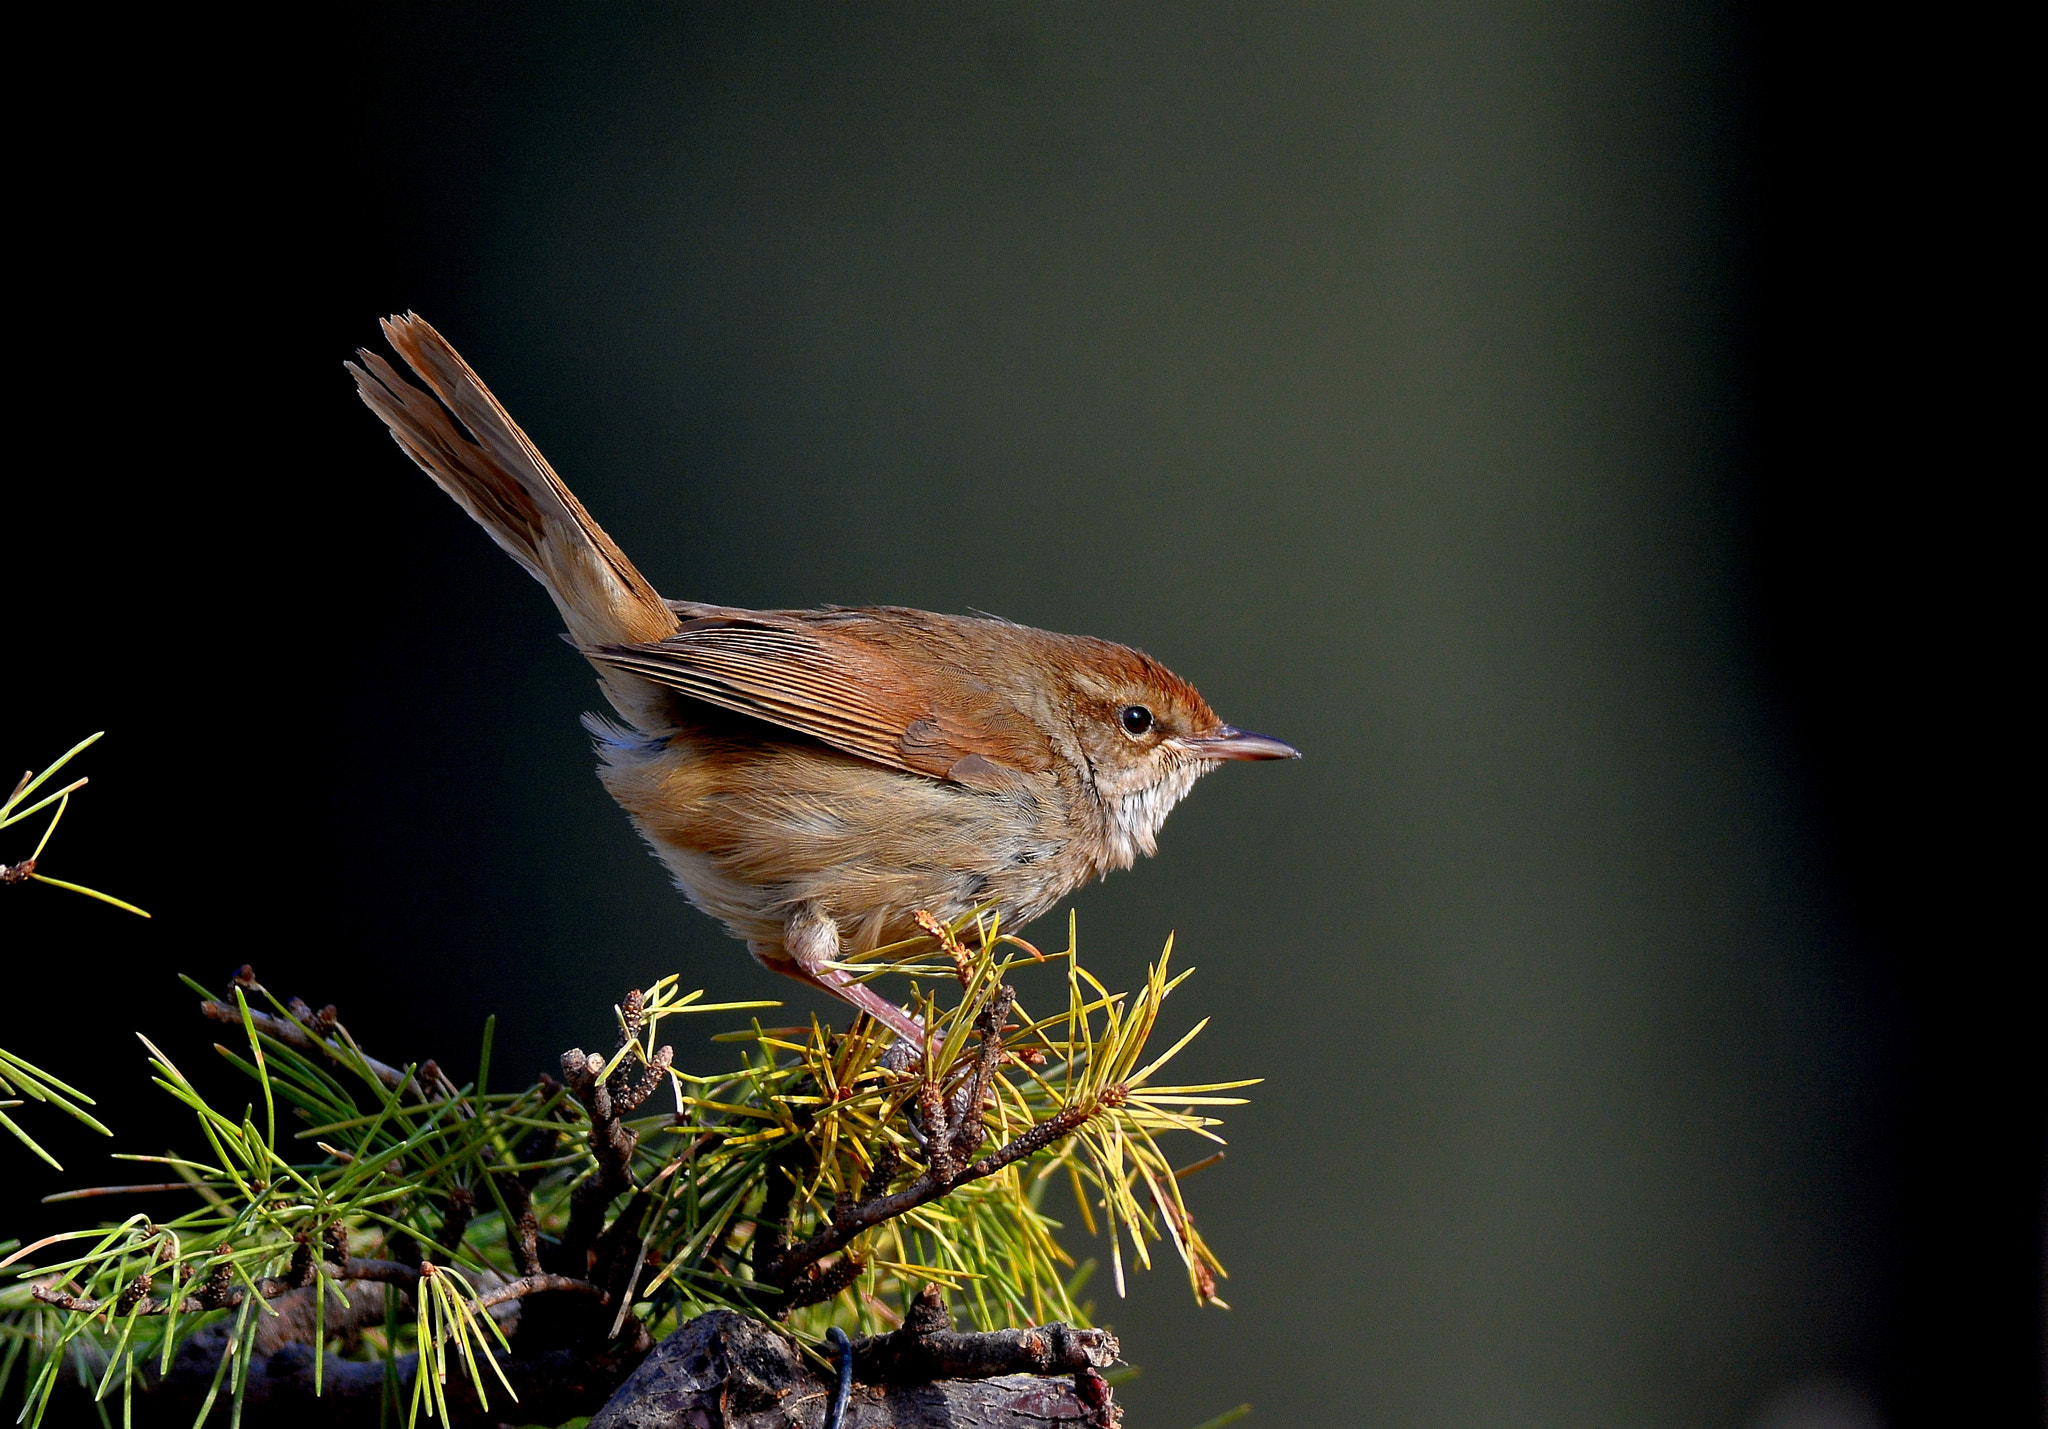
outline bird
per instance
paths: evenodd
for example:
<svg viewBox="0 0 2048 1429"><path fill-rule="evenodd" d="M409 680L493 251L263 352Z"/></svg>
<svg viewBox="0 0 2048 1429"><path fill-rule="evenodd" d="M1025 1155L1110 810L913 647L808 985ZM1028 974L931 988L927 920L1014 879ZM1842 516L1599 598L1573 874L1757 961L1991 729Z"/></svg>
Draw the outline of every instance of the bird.
<svg viewBox="0 0 2048 1429"><path fill-rule="evenodd" d="M1200 776L1226 761L1298 759L1292 745L1224 723L1192 686L1145 653L1107 640L1049 632L984 615L958 616L892 606L750 609L662 598L593 518L455 348L417 313L383 319L385 339L424 390L367 347L344 366L400 448L548 592L566 626L566 638L592 664L612 714L584 716L599 758L598 777L692 903L724 925L762 965L833 995L915 1044L923 1023L846 970L845 958L920 935L920 915L948 922L989 909L1009 928L1024 925L1088 882L1155 853L1160 825Z"/></svg>

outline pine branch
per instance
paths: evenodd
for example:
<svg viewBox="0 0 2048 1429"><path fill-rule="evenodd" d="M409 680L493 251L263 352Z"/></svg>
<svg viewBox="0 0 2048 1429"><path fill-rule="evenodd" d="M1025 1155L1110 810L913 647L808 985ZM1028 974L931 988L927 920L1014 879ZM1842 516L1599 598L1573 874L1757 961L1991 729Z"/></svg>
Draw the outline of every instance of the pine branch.
<svg viewBox="0 0 2048 1429"><path fill-rule="evenodd" d="M874 1196L848 1207L817 1235L772 1259L760 1275L770 1285L790 1287L809 1266L846 1246L855 1236L941 1198L970 1183L985 1178L1064 1139L1101 1114L1123 1104L1126 1089L1114 1085L1089 1101L1069 1106L1031 1128L992 1153L961 1168L935 1155L933 1164L911 1184L898 1192ZM942 1138L943 1131L930 1137L935 1146Z"/></svg>
<svg viewBox="0 0 2048 1429"><path fill-rule="evenodd" d="M1120 1357L1119 1341L1105 1329L1077 1329L1058 1323L1033 1328L964 1333L953 1330L938 1287L928 1285L921 1290L900 1329L853 1342L855 1378L862 1383L914 1385L941 1379L984 1378L1014 1374L1060 1375L1107 1369Z"/></svg>
<svg viewBox="0 0 2048 1429"><path fill-rule="evenodd" d="M145 1036L159 1086L194 1112L205 1141L197 1158L141 1156L178 1174L203 1204L159 1225L137 1215L111 1228L53 1236L9 1255L11 1263L63 1244L65 1259L16 1270L32 1283L0 1288L0 1329L26 1347L31 1426L60 1384L138 1396L188 1417L209 1394L231 1397L245 1425L295 1423L292 1412L339 1424L356 1424L395 1388L461 1423L499 1421L500 1382L519 1387L521 1422L590 1413L665 1331L701 1332L703 1311L725 1307L788 1326L801 1343L834 1329L902 1328L858 1339L857 1375L882 1389L965 1384L964 1376L1022 1377L1009 1389L944 1391L979 1414L1005 1395L1071 1422L1109 1422L1108 1392L1096 1373L1117 1351L1107 1331L1071 1327L1083 1278L1039 1202L1053 1171L1072 1184L1091 1235L1104 1214L1118 1290L1124 1250L1172 1242L1200 1299L1211 1300L1221 1269L1201 1242L1154 1136L1214 1125L1194 1109L1237 1100L1211 1094L1240 1084L1161 1088L1152 1077L1201 1027L1147 1062L1145 1045L1173 979L1160 959L1135 997L1109 993L1066 954L1010 956L991 923L973 944L954 928L936 966L927 946L877 950L881 971L960 982L957 1002L923 1005L931 1039L918 1056L862 1017L849 1029L753 1026L736 1069L712 1076L679 1072L655 1033L665 1017L717 1009L666 979L622 999L612 1054L564 1053L565 1083L543 1077L517 1091L488 1092L489 1026L474 1085L459 1086L432 1060L401 1067L366 1056L333 1010L274 999L245 967L224 998L199 987L207 1020L240 1032L215 1048L262 1093L253 1109L229 1116ZM1065 973L1068 1008L1049 1018L1025 1013L1007 974L1047 966ZM677 1115L635 1116L667 1085L677 1089ZM948 1287L978 1329L954 1331L943 1310ZM105 1186L65 1194L96 1201L136 1188ZM313 1349L322 1319L342 1358ZM354 1359L362 1336L386 1358ZM869 1423L858 1396L847 1426Z"/></svg>
<svg viewBox="0 0 2048 1429"><path fill-rule="evenodd" d="M81 1314L96 1315L111 1307L121 1316L191 1315L239 1307L249 1296L249 1287L233 1283L224 1265L199 1291L184 1297L148 1298L149 1278L138 1278L119 1295L93 1301L39 1283L31 1288L31 1297L38 1302ZM564 1293L604 1302L609 1298L601 1287L583 1279L538 1273L498 1284L476 1295L474 1305L486 1309L531 1295ZM410 1291L424 1276L448 1270L428 1262L416 1267L395 1261L351 1258L345 1266L321 1264L317 1273L330 1282L391 1284ZM262 1277L253 1282L256 1295L272 1301L310 1286L311 1278Z"/></svg>

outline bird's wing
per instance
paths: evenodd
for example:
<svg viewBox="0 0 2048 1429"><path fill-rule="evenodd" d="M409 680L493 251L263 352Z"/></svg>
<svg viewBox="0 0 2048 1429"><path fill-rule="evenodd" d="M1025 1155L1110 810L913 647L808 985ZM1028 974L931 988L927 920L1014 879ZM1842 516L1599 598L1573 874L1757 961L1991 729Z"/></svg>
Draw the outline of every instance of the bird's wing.
<svg viewBox="0 0 2048 1429"><path fill-rule="evenodd" d="M936 679L874 643L767 613L687 618L676 633L657 642L596 648L591 657L707 703L793 730L885 767L980 787L1004 786L1014 773L1049 768L1044 741L1018 711L947 680L943 661Z"/></svg>

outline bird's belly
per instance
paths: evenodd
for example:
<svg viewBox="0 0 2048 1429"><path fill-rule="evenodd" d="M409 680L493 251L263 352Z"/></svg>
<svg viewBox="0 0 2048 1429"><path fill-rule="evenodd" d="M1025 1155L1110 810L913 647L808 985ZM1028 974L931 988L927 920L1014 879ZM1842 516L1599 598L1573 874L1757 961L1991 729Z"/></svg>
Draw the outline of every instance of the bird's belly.
<svg viewBox="0 0 2048 1429"><path fill-rule="evenodd" d="M600 777L695 904L771 957L780 949L784 923L796 908L809 903L837 920L845 949L856 952L913 935L919 909L949 919L991 902L1013 928L1037 915L1090 876L1056 786L1023 783L1008 793L979 792L948 782L891 771L810 742L743 741L685 734L659 744L638 740L601 743Z"/></svg>

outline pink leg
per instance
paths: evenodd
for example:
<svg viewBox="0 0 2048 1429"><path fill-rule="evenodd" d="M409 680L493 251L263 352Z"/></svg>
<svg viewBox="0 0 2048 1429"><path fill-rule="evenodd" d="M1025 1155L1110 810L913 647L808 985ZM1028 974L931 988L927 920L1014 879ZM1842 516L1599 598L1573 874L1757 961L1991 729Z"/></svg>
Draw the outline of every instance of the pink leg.
<svg viewBox="0 0 2048 1429"><path fill-rule="evenodd" d="M883 998L868 985L854 981L849 974L827 965L839 954L839 936L835 920L807 906L791 916L785 926L784 949L792 963L776 968L826 991L874 1018L915 1048L922 1049L925 1031L921 1020Z"/></svg>

